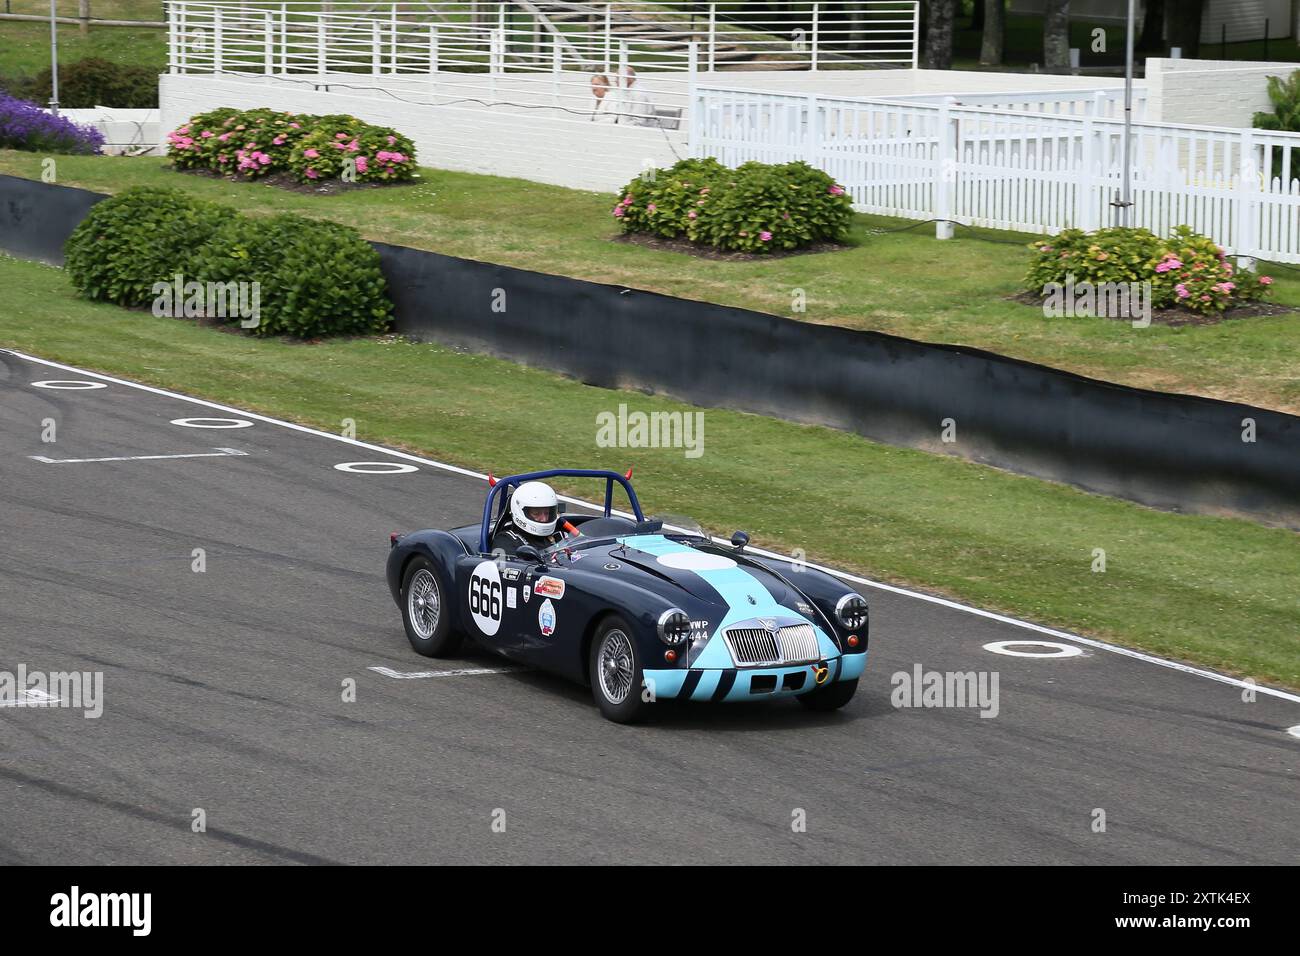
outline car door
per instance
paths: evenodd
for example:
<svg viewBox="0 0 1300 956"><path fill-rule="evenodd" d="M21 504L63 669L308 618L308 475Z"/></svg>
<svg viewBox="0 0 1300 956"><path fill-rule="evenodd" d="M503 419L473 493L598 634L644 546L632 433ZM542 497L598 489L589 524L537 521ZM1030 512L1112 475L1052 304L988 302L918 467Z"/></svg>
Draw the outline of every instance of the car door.
<svg viewBox="0 0 1300 956"><path fill-rule="evenodd" d="M510 657L525 657L536 645L539 632L538 613L540 602L531 600L533 583L537 579L534 562L497 554L493 556L471 555L458 561L458 578L461 582L461 625L464 631L491 649Z"/></svg>

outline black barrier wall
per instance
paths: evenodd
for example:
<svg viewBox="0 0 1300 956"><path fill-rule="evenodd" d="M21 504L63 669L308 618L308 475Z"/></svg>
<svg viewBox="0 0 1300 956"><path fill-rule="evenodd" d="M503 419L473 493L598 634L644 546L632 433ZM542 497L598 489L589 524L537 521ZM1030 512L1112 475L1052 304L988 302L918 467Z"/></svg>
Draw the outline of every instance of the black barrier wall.
<svg viewBox="0 0 1300 956"><path fill-rule="evenodd" d="M483 263L377 243L397 307L398 331L563 372L592 385L653 390L694 404L730 408L853 431L872 439L955 455L1169 510L1241 515L1300 528L1300 418L1249 406L1119 386L973 349L930 344ZM505 311L492 310L503 292ZM954 442L941 440L947 423Z"/></svg>
<svg viewBox="0 0 1300 956"><path fill-rule="evenodd" d="M36 182L0 174L0 249L14 256L32 259L60 266L64 263L63 246L73 230L93 205L106 197L100 194L80 189Z"/></svg>
<svg viewBox="0 0 1300 956"><path fill-rule="evenodd" d="M1300 529L1300 418L1251 406L1119 386L972 349L929 344L484 263L376 243L394 302L399 332L562 372L595 386L652 390L700 406L729 408L848 430L878 441L950 454L1169 510L1239 515ZM40 209L41 216L2 214L0 248L47 261L61 261L60 243L99 196L0 176L0 208ZM62 198L48 204L42 196L51 189Z"/></svg>

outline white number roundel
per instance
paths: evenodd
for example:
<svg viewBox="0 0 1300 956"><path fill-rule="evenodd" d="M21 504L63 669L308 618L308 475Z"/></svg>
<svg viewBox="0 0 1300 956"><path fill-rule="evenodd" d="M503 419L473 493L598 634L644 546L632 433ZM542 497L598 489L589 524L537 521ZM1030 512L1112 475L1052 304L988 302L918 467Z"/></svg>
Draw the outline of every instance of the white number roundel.
<svg viewBox="0 0 1300 956"><path fill-rule="evenodd" d="M494 636L500 627L502 603L502 587L498 567L494 561L488 559L476 566L470 578L468 592L468 605L475 624L485 636Z"/></svg>

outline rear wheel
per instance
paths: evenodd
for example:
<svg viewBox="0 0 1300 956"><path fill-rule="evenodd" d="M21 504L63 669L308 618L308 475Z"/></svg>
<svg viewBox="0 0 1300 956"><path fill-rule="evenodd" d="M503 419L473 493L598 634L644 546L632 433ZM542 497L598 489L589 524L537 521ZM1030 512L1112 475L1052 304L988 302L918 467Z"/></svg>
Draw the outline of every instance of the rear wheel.
<svg viewBox="0 0 1300 956"><path fill-rule="evenodd" d="M843 707L853 698L858 686L858 679L830 683L797 697L799 702L812 711L825 712L836 710Z"/></svg>
<svg viewBox="0 0 1300 956"><path fill-rule="evenodd" d="M621 617L610 617L599 626L592 642L589 659L589 673L594 698L603 716L618 723L632 723L644 718L649 704L643 699L643 673L630 628Z"/></svg>
<svg viewBox="0 0 1300 956"><path fill-rule="evenodd" d="M402 609L404 626L411 646L419 654L432 657L453 656L460 648L460 638L452 632L450 608L446 604L447 591L441 573L430 560L422 556L416 556L407 566L404 574L402 590Z"/></svg>

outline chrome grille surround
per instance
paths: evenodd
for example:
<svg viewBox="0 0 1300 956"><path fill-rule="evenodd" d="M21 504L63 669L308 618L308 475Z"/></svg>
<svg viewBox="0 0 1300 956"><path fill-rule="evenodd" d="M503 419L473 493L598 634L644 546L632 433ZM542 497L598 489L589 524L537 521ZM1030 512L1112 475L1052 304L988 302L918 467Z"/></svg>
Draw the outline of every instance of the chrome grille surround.
<svg viewBox="0 0 1300 956"><path fill-rule="evenodd" d="M723 636L733 660L738 667L776 666L811 663L821 659L821 654L814 627L808 623L784 623L773 629L756 620L746 620L727 628Z"/></svg>

